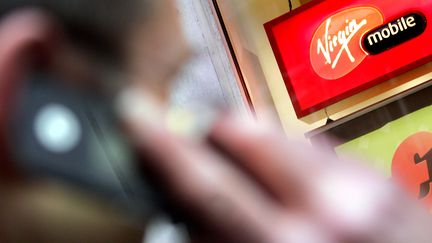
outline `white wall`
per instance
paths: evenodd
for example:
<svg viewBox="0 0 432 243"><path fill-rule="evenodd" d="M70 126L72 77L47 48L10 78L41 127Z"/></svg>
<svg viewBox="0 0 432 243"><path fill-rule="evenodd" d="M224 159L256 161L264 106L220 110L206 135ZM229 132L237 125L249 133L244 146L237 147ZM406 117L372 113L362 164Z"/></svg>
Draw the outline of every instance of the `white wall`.
<svg viewBox="0 0 432 243"><path fill-rule="evenodd" d="M186 35L190 42L196 54L189 64L185 66L176 83L173 88L172 103L180 107L202 102L220 105L229 107L236 112L240 114L248 114L248 109L242 95L233 69L225 47L224 41L219 31L218 24L214 15L209 1L203 0L176 0Z"/></svg>

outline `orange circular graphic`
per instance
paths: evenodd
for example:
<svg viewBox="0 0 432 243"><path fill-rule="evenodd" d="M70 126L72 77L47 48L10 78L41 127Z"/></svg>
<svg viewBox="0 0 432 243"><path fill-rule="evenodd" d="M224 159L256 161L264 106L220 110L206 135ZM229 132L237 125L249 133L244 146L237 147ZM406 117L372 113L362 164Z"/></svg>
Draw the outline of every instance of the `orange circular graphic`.
<svg viewBox="0 0 432 243"><path fill-rule="evenodd" d="M335 14L326 19L316 30L311 42L310 49L310 58L311 64L316 73L321 77L328 80L334 80L343 77L355 69L367 57L367 53L362 49L362 37L370 30L383 24L384 20L380 11L373 7L364 6L346 9Z"/></svg>
<svg viewBox="0 0 432 243"><path fill-rule="evenodd" d="M432 133L428 132L420 132L410 136L399 145L393 157L392 164L392 177L399 183L411 194L423 202L430 208L432 209Z"/></svg>

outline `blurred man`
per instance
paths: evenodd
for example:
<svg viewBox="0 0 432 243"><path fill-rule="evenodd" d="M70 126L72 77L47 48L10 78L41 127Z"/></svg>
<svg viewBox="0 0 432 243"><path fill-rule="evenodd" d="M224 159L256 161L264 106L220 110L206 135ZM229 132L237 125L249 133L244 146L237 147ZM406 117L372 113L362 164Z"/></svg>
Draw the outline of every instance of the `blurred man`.
<svg viewBox="0 0 432 243"><path fill-rule="evenodd" d="M17 97L25 83L41 73L59 82L61 86L84 90L92 89L101 93L110 93L113 97L118 89L127 85L150 91L162 100L166 94L167 82L189 55L177 21L177 13L171 1L153 1L131 0L124 1L98 0L94 1L80 0L8 0L0 2L0 145L1 156L0 163L0 242L142 242L144 229L140 228L116 209L84 197L80 191L55 184L31 180L24 177L12 156L13 145L10 136L11 119L15 114Z"/></svg>
<svg viewBox="0 0 432 243"><path fill-rule="evenodd" d="M0 242L137 242L140 233L124 227L126 221L100 218L106 210L87 202L83 216L81 210L65 206L61 208L62 218L43 215L59 208L48 208L43 201L45 195L57 201L71 201L61 193L62 189L34 190L34 184L28 186L10 156L10 142L8 138L8 118L13 112L14 97L20 86L36 70L41 70L82 89L133 90L121 102L119 116L126 125L125 131L141 157L141 166L151 173L156 185L175 207L175 213L189 224L195 242L315 243L326 242L342 243L359 242L393 243L398 242L430 242L432 235L428 230L432 225L431 220L425 211L387 181L371 172L349 161L340 161L328 154L284 137L282 132L263 124L222 116L215 120L200 140L172 134L163 124L158 106L166 98L167 83L188 56L188 51L177 21L175 8L170 0L145 1L83 0L3 0L0 4L0 109L2 183L0 210ZM49 225L37 225L43 217L50 217ZM26 200L40 204L26 205ZM32 206L40 206L37 212Z"/></svg>

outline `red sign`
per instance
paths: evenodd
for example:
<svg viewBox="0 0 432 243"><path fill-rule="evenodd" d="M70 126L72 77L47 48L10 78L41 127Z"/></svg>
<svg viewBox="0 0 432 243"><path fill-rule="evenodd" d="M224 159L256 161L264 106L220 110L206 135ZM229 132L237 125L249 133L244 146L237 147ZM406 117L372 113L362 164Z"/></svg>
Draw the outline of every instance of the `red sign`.
<svg viewBox="0 0 432 243"><path fill-rule="evenodd" d="M432 26L426 22L432 19L432 1L404 0L395 1L391 0L316 0L264 25L283 76L285 83L298 117L302 117L353 95L428 62L432 61ZM379 50L374 53L368 53L364 47L363 43L368 44L368 49Z"/></svg>

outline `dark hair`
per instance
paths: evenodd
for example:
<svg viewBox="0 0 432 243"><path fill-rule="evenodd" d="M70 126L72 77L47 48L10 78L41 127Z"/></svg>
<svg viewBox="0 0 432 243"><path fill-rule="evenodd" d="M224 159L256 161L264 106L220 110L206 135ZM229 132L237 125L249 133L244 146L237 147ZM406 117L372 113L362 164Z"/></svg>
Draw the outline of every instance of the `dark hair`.
<svg viewBox="0 0 432 243"><path fill-rule="evenodd" d="M17 9L29 7L35 7L46 11L59 21L69 38L74 44L110 58L117 58L121 54L125 36L136 19L145 15L145 11L148 11L149 0L0 0L0 18Z"/></svg>

